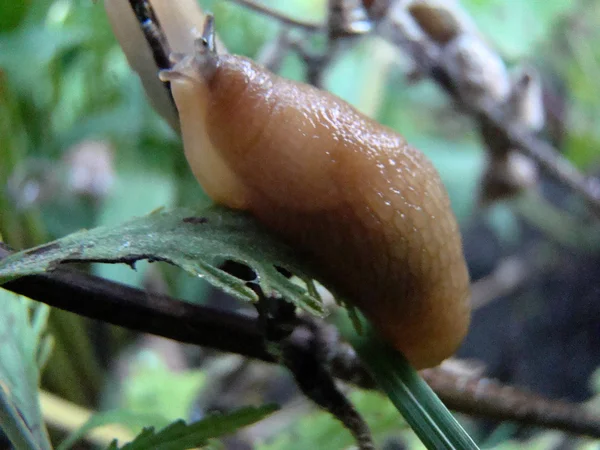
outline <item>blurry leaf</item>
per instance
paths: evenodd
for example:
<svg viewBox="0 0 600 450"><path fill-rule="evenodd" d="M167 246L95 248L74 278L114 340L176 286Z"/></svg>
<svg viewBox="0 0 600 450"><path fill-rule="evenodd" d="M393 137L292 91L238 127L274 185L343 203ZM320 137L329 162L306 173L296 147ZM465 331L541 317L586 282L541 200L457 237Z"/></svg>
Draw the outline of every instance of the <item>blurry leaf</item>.
<svg viewBox="0 0 600 450"><path fill-rule="evenodd" d="M552 431L546 431L525 441L521 440L508 440L496 446L488 447L493 450L513 450L525 448L529 450L546 450L559 448L565 444L565 437L563 433ZM590 447L587 447L583 442L578 446L575 441L569 443L568 447L573 449L580 448L582 449L587 448L597 448L597 443L595 444L590 443Z"/></svg>
<svg viewBox="0 0 600 450"><path fill-rule="evenodd" d="M202 446L203 450L227 450L226 446L221 442L216 440L209 440L206 445Z"/></svg>
<svg viewBox="0 0 600 450"><path fill-rule="evenodd" d="M145 425L165 426L172 421L189 416L195 401L205 381L205 374L199 371L191 371L176 372L170 371L160 357L150 350L146 349L136 356L130 368L128 377L122 387L123 396L121 401L127 409L136 412L153 412L157 417L161 417L166 423L149 422Z"/></svg>
<svg viewBox="0 0 600 450"><path fill-rule="evenodd" d="M22 28L12 33L0 36L0 65L14 81L19 80L15 84L22 93L34 97L37 102L44 103L49 100L51 85L50 74L45 72L49 67L50 62L57 58L59 54L75 47L91 37L91 33L83 28L55 29L35 25L30 27Z"/></svg>
<svg viewBox="0 0 600 450"><path fill-rule="evenodd" d="M2 424L2 430L3 436L8 438L9 443L22 450L42 450L35 438L17 409L9 397L9 393L2 388L0 390L0 424Z"/></svg>
<svg viewBox="0 0 600 450"><path fill-rule="evenodd" d="M59 134L59 140L67 146L91 136L107 136L127 142L127 151L137 150L142 153L143 149L135 149L155 114L150 106L137 79L130 77L122 77L119 86L111 85L108 80L95 78L88 74L83 74L84 70L90 71L94 67L84 67L85 61L81 61L71 71L78 79L61 79L62 83L59 100L52 118L53 123ZM81 96L90 90L86 87L92 82L96 84L102 84L102 90L107 98L100 99L97 93L91 93L86 96ZM114 77L119 70L117 58L113 58L117 61L106 61ZM108 95L109 89L118 102L109 102L110 98ZM154 154L145 154L144 159L152 159Z"/></svg>
<svg viewBox="0 0 600 450"><path fill-rule="evenodd" d="M600 247L600 230L595 223L587 224L582 222L566 211L558 208L537 192L529 191L516 198L513 204L519 213L520 218L546 236L552 241L571 249L586 253L596 253Z"/></svg>
<svg viewBox="0 0 600 450"><path fill-rule="evenodd" d="M306 283L311 283L312 276L299 262L293 249L276 240L252 219L249 215L219 207L212 207L202 211L183 209L156 212L141 218L137 218L116 227L101 227L93 230L77 232L59 240L10 256L0 261L0 283L19 276L43 273L64 262L87 261L126 263L132 265L138 260L167 261L180 267L193 275L202 277L219 289L242 300L255 301L259 298L246 282L218 268L224 261L230 260L246 264L254 270L257 276L254 282L258 283L267 296L280 296L313 314L322 315L323 309L319 298L312 292L284 276L277 268L283 268L299 277Z"/></svg>
<svg viewBox="0 0 600 450"><path fill-rule="evenodd" d="M229 51L235 54L239 54L249 56L254 56L268 39L275 36L277 28L276 22L271 19L260 14L252 13L248 13L247 9L235 4L218 0L204 0L200 2L204 10L212 12L216 18L216 24L217 32Z"/></svg>
<svg viewBox="0 0 600 450"><path fill-rule="evenodd" d="M284 14L307 21L320 22L324 23L326 19L327 4L321 0L286 0L285 2L281 2L281 0L261 0L262 3Z"/></svg>
<svg viewBox="0 0 600 450"><path fill-rule="evenodd" d="M303 414L299 420L294 421L290 428L282 432L272 441L258 446L258 450L294 450L317 449L340 450L352 447L356 442L347 429L329 413L320 410L316 410L309 414ZM386 440L392 436L397 436L408 429L408 426L391 403L388 398L378 392L356 390L350 394L350 399L363 418L367 421L377 448L382 448Z"/></svg>
<svg viewBox="0 0 600 450"><path fill-rule="evenodd" d="M511 203L503 202L499 202L492 205L487 209L484 219L486 223L503 244L508 247L512 245L516 245L520 242L522 242L522 232L520 224L515 214Z"/></svg>
<svg viewBox="0 0 600 450"><path fill-rule="evenodd" d="M394 49L377 40L367 39L359 42L350 51L344 52L335 60L326 74L326 84L329 91L337 95L356 107L360 111L370 117L375 117L386 94L385 86L387 82L389 65L397 55ZM369 60L369 64L363 64L364 60Z"/></svg>
<svg viewBox="0 0 600 450"><path fill-rule="evenodd" d="M112 424L119 424L134 429L142 429L151 423L155 424L163 419L157 418L155 414L129 411L130 410L111 410L94 414L87 422L68 436L55 450L68 450L78 441L88 434L93 429ZM168 422L161 425L166 426Z"/></svg>
<svg viewBox="0 0 600 450"><path fill-rule="evenodd" d="M108 449L133 450L181 450L200 446L206 444L208 440L233 433L241 428L261 420L276 410L275 406L264 406L259 408L248 407L226 415L214 415L195 423L187 425L182 421L178 421L157 432L152 428L148 428L143 431L131 442L121 447L113 443Z"/></svg>
<svg viewBox="0 0 600 450"><path fill-rule="evenodd" d="M500 52L509 59L516 60L532 54L536 44L542 40L547 39L548 35L553 31L556 21L571 10L577 7L578 2L572 2L561 0L529 1L483 0L462 0L461 2L470 13L481 30Z"/></svg>
<svg viewBox="0 0 600 450"><path fill-rule="evenodd" d="M31 2L31 0L20 0L18 1L8 1L0 2L0 33L10 31L20 24L26 13Z"/></svg>
<svg viewBox="0 0 600 450"><path fill-rule="evenodd" d="M584 168L596 163L600 160L598 152L598 148L600 147L600 136L596 136L590 133L578 133L577 130L572 130L567 136L565 155L568 159L580 168ZM595 123L592 128L597 133L598 131L596 125Z"/></svg>
<svg viewBox="0 0 600 450"><path fill-rule="evenodd" d="M17 448L37 448L45 450L51 448L42 418L39 401L38 390L40 375L38 365L40 348L45 347L49 338L44 334L49 307L39 304L34 305L29 300L0 288L0 415L0 422L4 431ZM21 446L28 442L28 446Z"/></svg>

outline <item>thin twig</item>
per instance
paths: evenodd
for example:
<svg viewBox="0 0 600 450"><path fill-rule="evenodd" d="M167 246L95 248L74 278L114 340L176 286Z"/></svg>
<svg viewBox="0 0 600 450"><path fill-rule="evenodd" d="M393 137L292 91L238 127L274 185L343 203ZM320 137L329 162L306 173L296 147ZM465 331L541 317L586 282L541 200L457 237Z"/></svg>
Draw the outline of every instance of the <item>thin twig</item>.
<svg viewBox="0 0 600 450"><path fill-rule="evenodd" d="M61 268L52 273L22 277L4 284L3 288L55 307L91 318L138 331L154 334L179 341L212 348L220 351L234 353L268 362L276 362L264 347L264 338L261 333L256 319L238 314L184 302L168 296L152 294L100 278L75 271ZM455 375L441 367L421 372L424 378L450 409L478 417L513 421L530 425L541 426L578 434L585 434L600 438L600 417L587 412L578 405L550 400L501 385L491 380ZM334 377L368 389L375 387L373 381L350 346L345 343L338 342L331 351L331 370ZM0 260L11 253L0 245Z"/></svg>
<svg viewBox="0 0 600 450"><path fill-rule="evenodd" d="M152 53L156 66L160 69L166 69L170 68L171 64L169 57L171 51L168 45L166 37L163 32L158 19L155 14L153 9L149 2L144 0L129 0L131 8L134 13L146 40L152 49Z"/></svg>
<svg viewBox="0 0 600 450"><path fill-rule="evenodd" d="M129 0L131 8L135 15L144 36L150 47L153 59L158 69L167 69L171 68L171 62L170 58L171 50L168 44L166 37L151 5L147 0ZM163 86L173 101L169 81L162 81Z"/></svg>
<svg viewBox="0 0 600 450"><path fill-rule="evenodd" d="M471 284L471 306L473 311L483 307L500 298L509 295L541 275L554 269L559 263L558 258L548 256L555 254L544 246L534 245L519 253L501 259L498 264L491 273Z"/></svg>
<svg viewBox="0 0 600 450"><path fill-rule="evenodd" d="M477 106L470 104L462 98L451 80L450 73L439 47L423 34L416 39L407 32L407 27L388 18L388 25L380 28L380 35L398 47L411 57L421 73L426 74L454 99L469 113L479 121L481 126L496 133L497 139L510 142L513 146L539 164L540 168L548 174L578 193L590 206L595 215L600 216L600 181L592 177L587 177L580 172L551 145L531 132L508 121L499 105ZM409 20L407 14L402 16L402 20Z"/></svg>
<svg viewBox="0 0 600 450"><path fill-rule="evenodd" d="M437 367L418 372L449 409L480 418L489 418L501 421L511 421L524 425L543 427L578 434L600 437L600 416L580 405L545 398L525 390L503 385L495 380L467 373L463 374L448 368L443 364ZM338 377L365 388L373 388L373 381L365 370L352 347L345 343L338 343L331 365L332 372Z"/></svg>
<svg viewBox="0 0 600 450"><path fill-rule="evenodd" d="M329 328L313 320L303 320L302 323L296 323L292 333L278 343L281 350L281 361L292 373L298 386L305 395L322 408L329 412L345 426L355 439L359 450L375 450L370 429L366 422L337 384L329 365L330 353L330 339L331 333L322 333ZM277 319L277 324L281 323Z"/></svg>
<svg viewBox="0 0 600 450"><path fill-rule="evenodd" d="M513 146L536 162L546 173L581 195L591 207L595 215L600 216L600 180L594 177L584 175L564 157L550 144L518 126L506 121L500 111L490 108L482 108L479 112L487 121L495 126L505 139L509 140Z"/></svg>
<svg viewBox="0 0 600 450"><path fill-rule="evenodd" d="M29 276L5 283L2 287L14 292L63 310L137 331L154 334L186 343L196 344L269 362L274 362L273 357L263 348L263 338L254 319L242 315L177 300L171 297L150 293L97 277L72 270L59 269L50 274ZM10 253L0 245L0 260Z"/></svg>
<svg viewBox="0 0 600 450"><path fill-rule="evenodd" d="M453 409L471 414L475 411L477 416L491 418L499 420L510 420L526 425L539 426L567 431L563 426L568 423L569 432L597 437L600 430L600 418L590 411L567 402L551 401L538 395L501 384L494 380L483 378L471 378L458 375L453 376L447 372L442 372L435 369L427 369L419 373L443 401ZM513 415L512 419L508 419L508 415Z"/></svg>
<svg viewBox="0 0 600 450"><path fill-rule="evenodd" d="M357 0L351 5L349 0L329 0L328 5L328 14L326 23L320 24L304 22L289 17L251 0L228 0L234 3L242 5L259 13L275 19L285 25L303 29L310 32L326 32L326 45L323 51L315 52L306 48L306 39L294 39L287 42L281 41L280 46L276 43L276 50L292 48L303 61L306 68L306 79L308 83L323 89L324 75L327 70L342 48L344 42L364 34L371 30L371 25L361 3Z"/></svg>
<svg viewBox="0 0 600 450"><path fill-rule="evenodd" d="M262 5L252 0L228 0L228 1L245 7L256 12L272 18L285 25L304 29L310 31L318 31L324 29L324 24L304 21L287 16L264 5Z"/></svg>

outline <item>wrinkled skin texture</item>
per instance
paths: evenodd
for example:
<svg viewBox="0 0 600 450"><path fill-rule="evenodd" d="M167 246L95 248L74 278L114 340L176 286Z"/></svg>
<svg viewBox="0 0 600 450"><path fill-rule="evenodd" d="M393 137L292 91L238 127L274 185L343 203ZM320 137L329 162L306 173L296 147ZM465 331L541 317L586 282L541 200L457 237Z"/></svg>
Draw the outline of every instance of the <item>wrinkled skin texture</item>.
<svg viewBox="0 0 600 450"><path fill-rule="evenodd" d="M366 117L338 98L309 86L279 78L241 56L219 56L214 70L199 71L196 63L175 65L171 88L180 114L186 155L196 176L213 200L231 207L248 210L261 222L301 252L321 275L321 281L344 299L355 305L370 319L377 330L418 368L435 366L454 352L466 334L470 316L468 275L463 255L459 231L445 190L436 171L423 154L408 145L401 136Z"/></svg>

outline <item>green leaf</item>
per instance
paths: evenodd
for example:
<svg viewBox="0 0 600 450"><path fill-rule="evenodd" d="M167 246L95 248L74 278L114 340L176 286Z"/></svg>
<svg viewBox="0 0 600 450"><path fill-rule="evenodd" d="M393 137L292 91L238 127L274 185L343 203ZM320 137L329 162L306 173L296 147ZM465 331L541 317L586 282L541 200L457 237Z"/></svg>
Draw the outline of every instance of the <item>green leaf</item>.
<svg viewBox="0 0 600 450"><path fill-rule="evenodd" d="M316 410L307 414L303 414L287 429L278 435L273 441L256 446L258 450L277 450L281 449L290 450L318 449L337 450L352 448L356 442L348 430L335 418L328 412L321 410ZM355 390L349 396L352 403L368 424L377 448L384 448L385 441L390 437L408 429L406 422L399 416L397 411L385 396L379 392L359 390Z"/></svg>
<svg viewBox="0 0 600 450"><path fill-rule="evenodd" d="M342 331L350 341L382 390L385 392L409 425L427 448L432 450L455 449L465 450L478 448L470 437L427 384L422 379L401 353L395 350L378 338L369 326L367 332L360 336L352 332L350 326L342 326Z"/></svg>
<svg viewBox="0 0 600 450"><path fill-rule="evenodd" d="M43 421L40 406L38 392L40 374L38 364L46 356L50 337L44 335L49 308L44 305L34 304L27 299L0 288L0 360L0 421L3 430L17 448L47 450L51 447ZM44 354L39 353L42 348Z"/></svg>
<svg viewBox="0 0 600 450"><path fill-rule="evenodd" d="M247 407L226 415L215 414L195 423L189 425L180 420L157 432L152 428L146 428L131 442L119 448L114 441L108 448L110 450L144 450L148 449L161 450L181 450L205 445L209 439L217 438L233 433L239 429L259 421L275 411L277 407L270 405L258 408L254 407Z"/></svg>
<svg viewBox="0 0 600 450"><path fill-rule="evenodd" d="M123 170L112 188L111 194L103 203L95 225L108 226L117 226L122 222L132 217L141 216L163 205L173 205L175 201L174 175L152 170L145 164L143 168L139 162L136 169ZM119 265L96 265L93 269L93 273L104 278L138 287L142 287L146 274L147 265L138 268L135 272Z"/></svg>
<svg viewBox="0 0 600 450"><path fill-rule="evenodd" d="M480 0L467 0L463 2L464 6L473 17L478 26L500 51L510 59L516 60L532 54L536 44L547 39L553 31L557 21L577 8L577 2L570 2L562 0L530 1Z"/></svg>
<svg viewBox="0 0 600 450"><path fill-rule="evenodd" d="M129 428L136 428L141 429L151 423L155 423L164 421L161 417L157 417L156 414L137 412L120 409L96 413L80 427L68 436L55 450L67 450L73 447L74 444L81 439L91 431L96 428L112 424L116 424L123 425Z"/></svg>
<svg viewBox="0 0 600 450"><path fill-rule="evenodd" d="M20 449L27 450L41 450L33 435L17 409L9 397L9 393L4 391L4 389L0 389L0 422L2 425L2 430L13 445Z"/></svg>
<svg viewBox="0 0 600 450"><path fill-rule="evenodd" d="M166 363L153 351L146 349L133 357L128 368L129 375L121 387L122 396L121 403L132 411L154 413L164 418L164 423L149 422L145 425L164 426L173 421L188 415L192 408L199 392L205 382L206 375L198 370L190 370L174 372L170 370Z"/></svg>
<svg viewBox="0 0 600 450"><path fill-rule="evenodd" d="M260 286L267 296L280 296L315 315L323 315L322 304L314 289L310 288L313 279L310 273L298 260L293 249L275 239L247 214L216 206L200 211L184 208L168 211L159 211L143 217L134 219L116 227L101 227L88 231L80 231L53 242L12 255L0 262L0 284L14 278L26 275L39 274L53 269L61 263L79 261L90 261L134 264L138 260L165 261L178 266L195 276L203 277L216 287L242 300L255 301L259 298L245 280L236 277L218 268L224 261L229 260L248 265L257 275L255 282ZM304 281L304 286L280 273L279 268L286 269Z"/></svg>
<svg viewBox="0 0 600 450"><path fill-rule="evenodd" d="M15 83L21 94L25 95L38 94L33 96L36 102L45 103L39 106L48 106L49 94L52 90L50 75L51 62L63 54L81 44L91 37L90 32L81 27L74 27L58 30L36 24L28 27L19 28L16 32L0 35L0 65Z"/></svg>
<svg viewBox="0 0 600 450"><path fill-rule="evenodd" d="M32 0L22 0L17 2L4 2L0 3L0 32L4 33L12 30L20 24L27 12L27 10Z"/></svg>

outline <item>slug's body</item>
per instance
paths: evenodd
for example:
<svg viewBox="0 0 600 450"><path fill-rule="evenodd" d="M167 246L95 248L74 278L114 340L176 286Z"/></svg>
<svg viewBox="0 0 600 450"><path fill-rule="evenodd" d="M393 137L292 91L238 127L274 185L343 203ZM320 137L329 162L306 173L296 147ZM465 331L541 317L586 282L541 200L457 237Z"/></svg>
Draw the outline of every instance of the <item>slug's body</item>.
<svg viewBox="0 0 600 450"><path fill-rule="evenodd" d="M421 153L408 145L401 136L364 116L338 98L309 86L280 78L243 57L212 54L201 48L196 55L184 58L162 78L169 79L179 113L186 155L196 176L209 195L216 201L231 207L250 211L257 219L301 252L322 276L322 281L336 293L359 308L380 332L418 368L436 365L454 352L466 333L469 321L469 280L463 257L459 232L446 192L433 166Z"/></svg>

